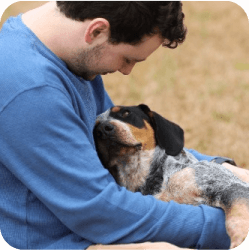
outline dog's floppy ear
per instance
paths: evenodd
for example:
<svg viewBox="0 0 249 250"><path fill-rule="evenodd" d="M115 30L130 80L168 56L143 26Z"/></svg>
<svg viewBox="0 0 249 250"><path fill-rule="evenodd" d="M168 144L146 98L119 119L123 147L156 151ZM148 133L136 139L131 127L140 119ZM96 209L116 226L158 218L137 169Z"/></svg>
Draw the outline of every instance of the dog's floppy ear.
<svg viewBox="0 0 249 250"><path fill-rule="evenodd" d="M150 110L148 106L143 104L138 105L146 115L150 118L151 124L154 130L156 139L157 145L164 149L168 155L176 156L180 153L184 146L184 132L181 127L180 127L176 124L164 118L155 112Z"/></svg>

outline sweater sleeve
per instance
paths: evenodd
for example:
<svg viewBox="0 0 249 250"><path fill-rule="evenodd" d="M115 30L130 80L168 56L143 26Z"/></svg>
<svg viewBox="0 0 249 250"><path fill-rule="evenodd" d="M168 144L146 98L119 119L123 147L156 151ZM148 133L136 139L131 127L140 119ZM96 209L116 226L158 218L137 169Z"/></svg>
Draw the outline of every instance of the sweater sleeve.
<svg viewBox="0 0 249 250"><path fill-rule="evenodd" d="M205 206L196 207L189 205L180 205L172 201L167 203L157 200L151 196L143 196L139 193L132 193L117 185L107 170L103 168L92 145L89 141L89 131L83 121L75 113L70 99L61 90L46 86L26 91L18 95L0 114L0 158L3 163L27 188L33 192L44 205L65 225L72 231L89 242L103 244L153 241L166 241L182 247L215 248L228 248L230 241L226 233L224 215L222 210Z"/></svg>
<svg viewBox="0 0 249 250"><path fill-rule="evenodd" d="M204 161L202 160L210 161L214 160L217 156L208 156L198 152L199 151L197 151L193 149L185 149L194 156L195 156L195 158L199 161Z"/></svg>

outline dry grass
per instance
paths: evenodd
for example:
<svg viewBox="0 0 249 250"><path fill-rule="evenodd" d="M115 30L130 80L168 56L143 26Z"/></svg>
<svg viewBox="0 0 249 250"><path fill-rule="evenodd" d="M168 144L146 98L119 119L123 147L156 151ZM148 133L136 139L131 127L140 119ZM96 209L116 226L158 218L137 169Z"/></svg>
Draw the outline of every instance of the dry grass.
<svg viewBox="0 0 249 250"><path fill-rule="evenodd" d="M181 46L174 50L160 48L145 62L136 65L132 73L128 76L124 76L118 73L104 77L106 87L110 95L116 104L125 105L135 105L141 103L146 103L155 111L181 125L185 131L185 147L194 148L206 154L226 156L234 158L238 165L249 169L248 151L249 147L249 47L248 39L249 35L248 19L244 11L237 4L230 2L184 2L183 6L186 17L186 24L188 28L188 35L186 41ZM9 7L4 14L3 19L41 4L41 2L19 2Z"/></svg>
<svg viewBox="0 0 249 250"><path fill-rule="evenodd" d="M186 146L207 154L228 156L234 158L240 166L249 168L248 152L249 146L249 46L248 42L249 34L249 28L247 16L241 8L232 2L184 2L184 11L186 15L186 24L188 28L188 35L184 44L174 50L161 48L152 55L147 61L136 66L130 76L126 77L119 74L104 77L107 89L116 104L131 105L142 103L146 103L154 110L181 125L185 131Z"/></svg>

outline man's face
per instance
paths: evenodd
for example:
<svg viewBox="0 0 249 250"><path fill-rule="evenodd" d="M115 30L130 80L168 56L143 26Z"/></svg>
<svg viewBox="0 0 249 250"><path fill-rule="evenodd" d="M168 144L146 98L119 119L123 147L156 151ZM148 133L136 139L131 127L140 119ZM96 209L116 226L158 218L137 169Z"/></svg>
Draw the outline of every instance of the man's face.
<svg viewBox="0 0 249 250"><path fill-rule="evenodd" d="M163 39L158 36L160 35L155 35L151 37L145 37L140 44L136 45L122 44L114 45L108 42L96 45L94 47L87 49L78 49L71 55L71 59L66 62L70 70L77 75L82 77L86 80L93 80L98 74L103 75L114 72L118 71L125 75L129 74L137 62L143 61L152 53L163 43Z"/></svg>

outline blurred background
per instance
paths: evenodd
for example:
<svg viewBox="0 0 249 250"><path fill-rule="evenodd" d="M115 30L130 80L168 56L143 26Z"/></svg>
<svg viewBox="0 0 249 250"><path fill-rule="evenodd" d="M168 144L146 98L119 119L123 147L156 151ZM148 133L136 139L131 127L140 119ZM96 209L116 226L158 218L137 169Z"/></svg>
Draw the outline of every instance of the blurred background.
<svg viewBox="0 0 249 250"><path fill-rule="evenodd" d="M129 76L124 76L120 73L109 75L103 77L106 88L114 102L119 105L136 105L144 102L153 110L180 125L185 131L185 147L193 148L205 154L225 156L233 158L239 166L249 169L249 60L249 28L248 17L242 8L233 2L183 2L183 10L185 14L185 23L188 29L186 41L175 49L160 48L145 61L136 65ZM0 23L0 27L7 18L37 7L45 2L22 1L13 4L5 10Z"/></svg>

